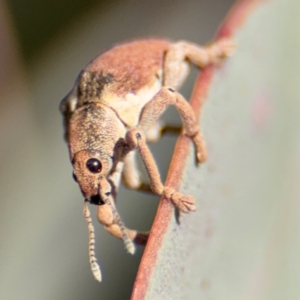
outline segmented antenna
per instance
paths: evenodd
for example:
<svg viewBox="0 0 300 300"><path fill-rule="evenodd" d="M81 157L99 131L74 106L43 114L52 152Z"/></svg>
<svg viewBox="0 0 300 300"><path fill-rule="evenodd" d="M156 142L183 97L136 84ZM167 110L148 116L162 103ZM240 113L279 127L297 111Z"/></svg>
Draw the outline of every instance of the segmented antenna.
<svg viewBox="0 0 300 300"><path fill-rule="evenodd" d="M97 262L97 260L95 254L95 234L94 229L90 215L90 212L86 201L84 204L83 214L86 220L88 225L89 237L89 258L91 269L95 279L100 282L102 278L100 268Z"/></svg>
<svg viewBox="0 0 300 300"><path fill-rule="evenodd" d="M117 211L114 206L109 199L108 197L105 201L105 203L109 205L113 214L115 222L119 227L121 231L123 241L125 245L125 247L130 254L134 254L135 250L135 248L134 244L127 234L126 229Z"/></svg>

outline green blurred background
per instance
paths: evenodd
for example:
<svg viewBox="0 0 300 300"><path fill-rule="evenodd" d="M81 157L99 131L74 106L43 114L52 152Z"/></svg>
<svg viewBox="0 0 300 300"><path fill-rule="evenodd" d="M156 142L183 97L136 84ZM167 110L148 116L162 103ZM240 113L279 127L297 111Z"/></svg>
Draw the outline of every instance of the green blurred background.
<svg viewBox="0 0 300 300"><path fill-rule="evenodd" d="M95 222L97 242L96 251L103 274L103 282L99 284L93 279L88 262L88 232L82 213L82 197L78 188L72 179L67 150L62 138L62 123L58 108L61 98L70 90L79 71L97 54L116 42L143 36L164 36L175 39L183 39L204 43L210 40L233 0L158 0L150 1L128 0L124 1L68 0L58 1L50 0L0 1L0 149L1 166L0 176L0 299L129 299L143 248L133 257L127 254L122 243L109 235ZM127 226L147 231L152 223L159 198L131 192L121 188L118 199L119 211ZM169 136L152 147L164 178L172 154L175 138ZM168 113L165 117L171 122L179 122L177 114ZM192 86L191 80L182 92L188 97Z"/></svg>

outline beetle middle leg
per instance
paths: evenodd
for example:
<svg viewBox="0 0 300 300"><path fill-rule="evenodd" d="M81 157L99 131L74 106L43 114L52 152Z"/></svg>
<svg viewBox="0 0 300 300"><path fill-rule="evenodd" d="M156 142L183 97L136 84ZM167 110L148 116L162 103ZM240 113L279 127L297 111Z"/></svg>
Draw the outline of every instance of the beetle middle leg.
<svg viewBox="0 0 300 300"><path fill-rule="evenodd" d="M124 184L127 188L136 190L144 192L151 192L151 189L149 183L147 183L143 182L138 169L136 158L136 153L135 151L131 151L125 156L124 161L124 166L122 174L122 180Z"/></svg>
<svg viewBox="0 0 300 300"><path fill-rule="evenodd" d="M147 142L153 143L157 142L160 138L166 134L170 134L177 135L181 133L182 131L182 126L177 125L165 124L163 121L159 120L158 122L149 128L147 130L145 133Z"/></svg>
<svg viewBox="0 0 300 300"><path fill-rule="evenodd" d="M171 88L167 87L163 87L154 97L153 99L146 104L141 114L140 120L138 126L140 128L145 132L154 124L155 124L159 117L169 105L174 105L178 111L183 122L184 134L190 138L191 138L195 145L196 151L196 157L198 162L205 162L207 153L204 140L201 132L196 120L196 117L192 108L186 100L181 95Z"/></svg>

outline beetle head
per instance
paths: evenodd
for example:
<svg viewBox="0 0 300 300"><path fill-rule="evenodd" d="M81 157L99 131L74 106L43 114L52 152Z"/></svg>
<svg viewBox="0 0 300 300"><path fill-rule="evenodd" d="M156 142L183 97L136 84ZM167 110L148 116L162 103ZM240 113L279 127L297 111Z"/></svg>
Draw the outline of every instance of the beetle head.
<svg viewBox="0 0 300 300"><path fill-rule="evenodd" d="M103 204L106 198L113 192L112 187L108 179L109 175L114 171L114 168L120 159L120 150L117 146L119 141L124 139L125 133L125 128L116 115L111 109L103 105L90 103L76 110L70 118L68 135L67 137L71 160L73 165L73 174L74 178L78 183L85 199L94 204Z"/></svg>
<svg viewBox="0 0 300 300"><path fill-rule="evenodd" d="M75 154L72 162L73 164L73 174L74 180L78 183L83 194L86 200L93 204L99 205L104 204L105 200L112 192L112 188L110 184L107 179L107 176L110 172L112 168L113 164L113 159L106 155L101 155L96 152L92 152L88 150L82 150Z"/></svg>

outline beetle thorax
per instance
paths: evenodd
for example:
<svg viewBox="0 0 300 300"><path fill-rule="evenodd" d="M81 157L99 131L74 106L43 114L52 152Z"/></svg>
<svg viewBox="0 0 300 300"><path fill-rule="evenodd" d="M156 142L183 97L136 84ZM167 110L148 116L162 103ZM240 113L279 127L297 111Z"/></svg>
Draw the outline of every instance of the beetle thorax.
<svg viewBox="0 0 300 300"><path fill-rule="evenodd" d="M125 134L125 127L118 118L114 111L107 107L98 103L91 102L76 110L71 117L69 125L68 140L71 160L74 154L82 150L88 150L97 152L106 155L113 156L115 146L119 139L124 138Z"/></svg>

